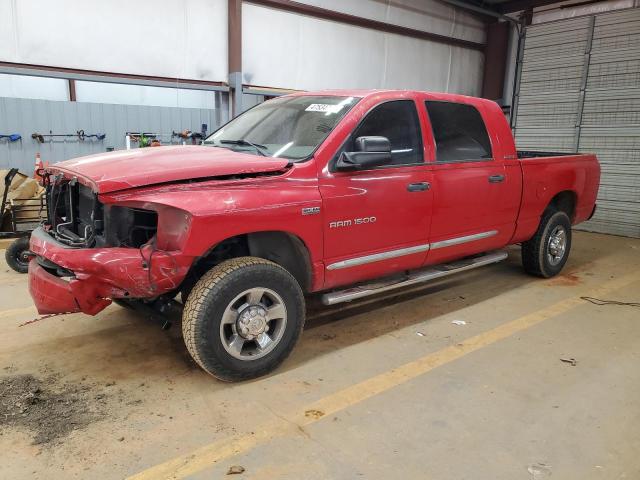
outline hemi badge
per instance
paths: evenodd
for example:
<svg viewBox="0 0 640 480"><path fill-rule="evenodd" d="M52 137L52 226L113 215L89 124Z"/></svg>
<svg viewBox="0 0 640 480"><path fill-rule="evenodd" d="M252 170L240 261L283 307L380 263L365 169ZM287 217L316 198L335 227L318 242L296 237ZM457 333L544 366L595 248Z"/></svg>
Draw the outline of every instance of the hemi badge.
<svg viewBox="0 0 640 480"><path fill-rule="evenodd" d="M312 215L320 213L320 207L304 207L306 208L302 208L302 215Z"/></svg>

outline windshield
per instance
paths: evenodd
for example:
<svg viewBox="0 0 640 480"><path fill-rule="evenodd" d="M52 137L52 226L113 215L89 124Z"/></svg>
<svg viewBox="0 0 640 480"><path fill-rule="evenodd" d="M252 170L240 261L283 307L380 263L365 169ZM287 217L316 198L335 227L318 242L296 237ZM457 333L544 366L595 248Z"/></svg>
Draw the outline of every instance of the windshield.
<svg viewBox="0 0 640 480"><path fill-rule="evenodd" d="M326 96L296 96L276 99L265 102L247 111L222 127L207 138L203 144L227 148L257 155L285 158L295 161L309 157L324 140L337 124L359 99L352 97Z"/></svg>

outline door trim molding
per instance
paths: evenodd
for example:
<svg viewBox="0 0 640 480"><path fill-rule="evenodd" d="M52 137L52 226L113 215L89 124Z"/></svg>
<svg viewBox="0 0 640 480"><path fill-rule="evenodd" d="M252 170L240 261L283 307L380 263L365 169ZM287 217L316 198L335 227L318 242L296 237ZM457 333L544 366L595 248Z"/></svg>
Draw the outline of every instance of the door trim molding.
<svg viewBox="0 0 640 480"><path fill-rule="evenodd" d="M423 252L430 250L448 247L479 240L494 236L499 232L496 230L493 230L460 237L456 237L430 244L425 244L399 249L353 258L332 263L327 266L327 270L337 270L385 260L402 256Z"/></svg>
<svg viewBox="0 0 640 480"><path fill-rule="evenodd" d="M432 243L430 247L432 249L436 249L448 247L461 244L483 239L494 236L499 232L496 230L489 231L460 237L456 237L449 239L437 242Z"/></svg>
<svg viewBox="0 0 640 480"><path fill-rule="evenodd" d="M327 266L327 270L334 270L352 267L356 266L380 261L407 255L428 251L430 247L429 243L415 246L383 252L375 254L358 257L333 263Z"/></svg>

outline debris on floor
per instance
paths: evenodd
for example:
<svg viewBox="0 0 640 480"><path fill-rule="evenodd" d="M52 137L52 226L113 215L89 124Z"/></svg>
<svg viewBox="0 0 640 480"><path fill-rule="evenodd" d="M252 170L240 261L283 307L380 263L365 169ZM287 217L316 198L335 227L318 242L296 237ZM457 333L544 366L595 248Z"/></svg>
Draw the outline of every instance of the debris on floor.
<svg viewBox="0 0 640 480"><path fill-rule="evenodd" d="M462 320L453 320L451 323L455 325L462 326L466 325L466 321Z"/></svg>
<svg viewBox="0 0 640 480"><path fill-rule="evenodd" d="M600 306L608 305L629 306L636 307L640 307L640 302L625 302L614 300L608 300L600 299L593 297L585 296L581 296L580 298L593 304Z"/></svg>
<svg viewBox="0 0 640 480"><path fill-rule="evenodd" d="M533 480L536 480L549 477L552 475L551 466L541 463L537 463L528 466L527 470L531 475Z"/></svg>
<svg viewBox="0 0 640 480"><path fill-rule="evenodd" d="M74 431L85 427L101 418L104 414L94 402L90 402L90 390L89 386L63 383L59 384L54 376L42 380L30 374L19 374L0 378L0 427L12 427L25 428L33 433L33 444L38 445L51 443L69 434Z"/></svg>
<svg viewBox="0 0 640 480"><path fill-rule="evenodd" d="M576 366L577 364L577 360L574 358L560 358L560 361L566 363L570 364L572 366Z"/></svg>
<svg viewBox="0 0 640 480"><path fill-rule="evenodd" d="M234 465L229 468L226 475L242 474L245 470L246 469L242 466L238 465Z"/></svg>
<svg viewBox="0 0 640 480"><path fill-rule="evenodd" d="M311 418L317 419L325 415L324 411L311 409L305 411L305 416Z"/></svg>
<svg viewBox="0 0 640 480"><path fill-rule="evenodd" d="M423 337L426 335L422 332L418 331L417 330L416 335Z"/></svg>
<svg viewBox="0 0 640 480"><path fill-rule="evenodd" d="M39 322L46 319L63 315L65 315L68 313L54 313L56 314L52 314L42 315L33 319L26 321L25 322L18 325L18 327L22 327L28 325Z"/></svg>

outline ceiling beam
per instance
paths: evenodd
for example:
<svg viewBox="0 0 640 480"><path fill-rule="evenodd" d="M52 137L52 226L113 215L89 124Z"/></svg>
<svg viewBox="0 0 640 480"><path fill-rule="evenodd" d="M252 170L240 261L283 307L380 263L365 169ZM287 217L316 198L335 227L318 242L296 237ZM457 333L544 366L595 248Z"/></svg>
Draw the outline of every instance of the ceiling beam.
<svg viewBox="0 0 640 480"><path fill-rule="evenodd" d="M99 71L84 70L72 68L57 67L0 61L0 73L5 74L67 79L70 80L109 83L126 84L172 88L180 88L200 90L223 91L230 90L224 83L219 82L191 79L182 79L165 77L129 74Z"/></svg>
<svg viewBox="0 0 640 480"><path fill-rule="evenodd" d="M493 22L496 19L507 21L513 23L517 23L516 20L506 16L492 8L488 8L483 6L478 5L471 1L467 0L438 0L441 2L467 11L483 17L483 19L490 18Z"/></svg>
<svg viewBox="0 0 640 480"><path fill-rule="evenodd" d="M503 14L532 9L533 8L554 4L561 3L559 0L511 0L504 3L498 4L497 7L498 11Z"/></svg>
<svg viewBox="0 0 640 480"><path fill-rule="evenodd" d="M446 35L442 35L402 26L326 9L289 0L245 0L246 3L258 5L322 19L385 32L390 33L457 46L483 51L485 47L483 43L470 41Z"/></svg>

